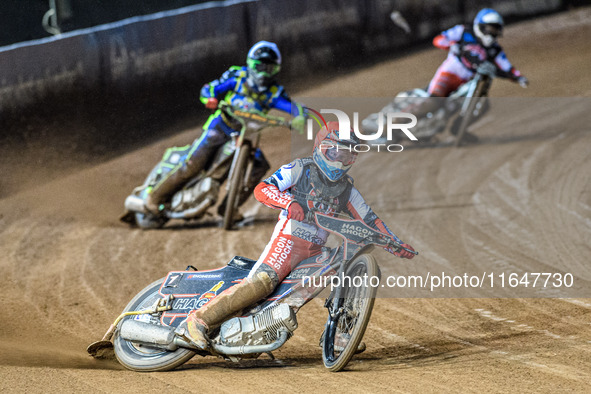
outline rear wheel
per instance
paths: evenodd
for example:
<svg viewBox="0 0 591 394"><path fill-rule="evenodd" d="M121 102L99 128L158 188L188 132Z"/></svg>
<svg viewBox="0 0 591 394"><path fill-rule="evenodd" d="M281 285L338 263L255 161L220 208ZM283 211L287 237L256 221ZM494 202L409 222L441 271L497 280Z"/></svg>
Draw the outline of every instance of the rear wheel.
<svg viewBox="0 0 591 394"><path fill-rule="evenodd" d="M249 145L244 144L236 154L238 154L238 158L236 162L236 165L230 179L228 181L230 186L228 191L224 213L223 222L223 228L226 230L230 230L234 223L234 216L238 209L238 206L240 199L246 180L244 179L250 153Z"/></svg>
<svg viewBox="0 0 591 394"><path fill-rule="evenodd" d="M165 371L173 369L186 362L194 356L195 352L189 349L179 348L175 351L171 351L125 340L119 336L119 331L114 332L113 342L115 354L119 362L127 368L131 370L143 372L161 371ZM129 304L125 307L124 312L141 310L149 307L153 305L157 299L162 298L158 292L164 280L165 279L159 279L146 287L131 300ZM137 319L147 323L156 324L161 324L158 318L148 314L144 315L132 316L123 319Z"/></svg>
<svg viewBox="0 0 591 394"><path fill-rule="evenodd" d="M342 300L332 299L333 303L340 302L340 310L337 317L333 318L329 316L325 329L323 345L323 363L332 372L337 372L345 368L358 349L370 319L378 287L351 286L343 289ZM352 279L356 277L379 277L379 268L375 260L371 255L366 254L357 257L350 265L345 275Z"/></svg>

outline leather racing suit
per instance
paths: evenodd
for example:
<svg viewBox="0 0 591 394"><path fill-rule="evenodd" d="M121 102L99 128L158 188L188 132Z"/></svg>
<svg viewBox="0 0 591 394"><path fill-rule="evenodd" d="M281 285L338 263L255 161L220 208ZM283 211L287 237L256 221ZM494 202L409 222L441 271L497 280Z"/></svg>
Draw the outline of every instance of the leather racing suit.
<svg viewBox="0 0 591 394"><path fill-rule="evenodd" d="M321 253L321 248L326 242L329 233L317 226L312 216L307 214L313 209L327 215L344 214L364 222L369 226L388 235L398 243L403 243L377 216L364 200L361 194L353 185L352 177L346 176L333 183L325 180L312 158L302 158L283 166L270 177L256 186L254 193L258 201L272 208L281 209L272 237L253 268L251 276L261 267L271 268L275 275L274 286L285 278L298 263L307 258ZM288 206L295 201L302 207L307 218L303 221L298 221L288 218Z"/></svg>
<svg viewBox="0 0 591 394"><path fill-rule="evenodd" d="M351 177L345 176L335 182L325 180L311 157L297 160L283 166L270 177L256 186L254 194L258 201L272 208L282 209L270 241L248 275L244 280L224 291L202 307L191 312L187 317L186 324L189 335L187 339L197 346L204 349L208 347L207 331L219 326L227 317L271 294L274 289L291 271L300 262L307 258L320 254L328 236L326 231L316 226L315 222L306 218L301 222L289 218L290 204L298 203L307 214L313 209L332 216L341 212L363 221L371 227L388 235L398 243L403 244L374 213L354 186ZM299 308L302 304L290 305ZM396 254L393 250L385 249Z"/></svg>
<svg viewBox="0 0 591 394"><path fill-rule="evenodd" d="M200 137L193 142L187 155L162 179L151 189L146 205L152 210L164 201L182 185L209 165L218 149L231 139L231 134L240 130L240 124L227 117L219 108L208 119L203 127L203 132ZM233 66L218 79L203 86L200 97L201 102L206 104L209 99L213 98L226 101L233 106L244 110L255 109L266 113L272 109L277 109L295 116L303 114L303 107L299 104L292 102L283 87L274 82L266 89L259 91L258 87L252 87L247 80L247 67ZM269 164L261 151L257 148L253 169L248 184L249 191L243 194L246 200L254 188L269 168Z"/></svg>
<svg viewBox="0 0 591 394"><path fill-rule="evenodd" d="M522 74L514 68L507 58L505 52L497 42L489 47L483 46L475 36L472 25L456 25L434 38L433 45L441 49L449 50L448 56L438 69L428 87L430 95L436 97L446 97L472 78L478 65L485 61L489 61L497 66L497 75L517 81Z"/></svg>

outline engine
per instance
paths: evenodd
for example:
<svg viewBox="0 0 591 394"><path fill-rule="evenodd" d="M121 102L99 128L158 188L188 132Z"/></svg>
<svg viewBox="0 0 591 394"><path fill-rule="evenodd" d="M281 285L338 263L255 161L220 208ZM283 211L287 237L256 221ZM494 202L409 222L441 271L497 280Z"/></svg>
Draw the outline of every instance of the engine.
<svg viewBox="0 0 591 394"><path fill-rule="evenodd" d="M215 203L217 199L220 185L218 181L208 177L203 179L193 186L179 191L173 197L171 204L172 211L179 212L192 208L200 214L202 209L206 209Z"/></svg>
<svg viewBox="0 0 591 394"><path fill-rule="evenodd" d="M231 346L256 345L262 345L271 343L276 340L279 329L283 328L288 330L290 334L298 327L295 312L286 304L279 304L269 308L265 309L252 316L240 317L233 318L225 322L220 328L220 337L219 342L224 345Z"/></svg>

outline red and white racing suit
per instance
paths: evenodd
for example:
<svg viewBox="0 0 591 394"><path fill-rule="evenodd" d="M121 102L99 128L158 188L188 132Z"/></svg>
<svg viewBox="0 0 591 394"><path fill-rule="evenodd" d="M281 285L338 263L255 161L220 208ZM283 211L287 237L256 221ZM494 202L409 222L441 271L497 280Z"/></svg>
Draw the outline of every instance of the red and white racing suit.
<svg viewBox="0 0 591 394"><path fill-rule="evenodd" d="M270 266L278 276L279 281L283 280L300 261L319 254L328 237L328 232L318 227L314 221L296 221L288 218L288 207L296 200L307 214L311 208L333 217L337 213L344 213L353 218L364 221L367 225L387 235L400 244L404 243L391 232L366 203L360 193L353 185L352 179L347 176L335 183L323 182L322 176L312 158L302 158L283 166L270 177L257 185L254 192L256 200L270 207L282 210L280 214L271 239L251 271L251 275L262 265Z"/></svg>
<svg viewBox="0 0 591 394"><path fill-rule="evenodd" d="M498 67L497 76L517 80L522 74L514 68L507 58L505 53L497 42L489 47L485 47L477 40L471 25L456 25L434 38L433 45L441 49L449 50L448 56L438 69L428 87L428 91L432 96L441 97L446 97L472 78L478 65L484 61L490 61Z"/></svg>

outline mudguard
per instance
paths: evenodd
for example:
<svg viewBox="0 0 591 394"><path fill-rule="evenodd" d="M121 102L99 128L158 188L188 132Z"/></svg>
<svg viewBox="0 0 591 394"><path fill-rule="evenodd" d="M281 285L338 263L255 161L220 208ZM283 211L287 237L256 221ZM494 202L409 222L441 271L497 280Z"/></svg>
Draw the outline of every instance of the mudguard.
<svg viewBox="0 0 591 394"><path fill-rule="evenodd" d="M236 256L224 267L217 269L205 271L172 271L168 273L159 291L159 295L166 296L171 294L175 297L171 310L164 312L161 317L161 323L170 326L176 326L193 310L198 309L204 305L215 296L233 285L239 282L246 277L254 265L255 261L244 257Z"/></svg>

